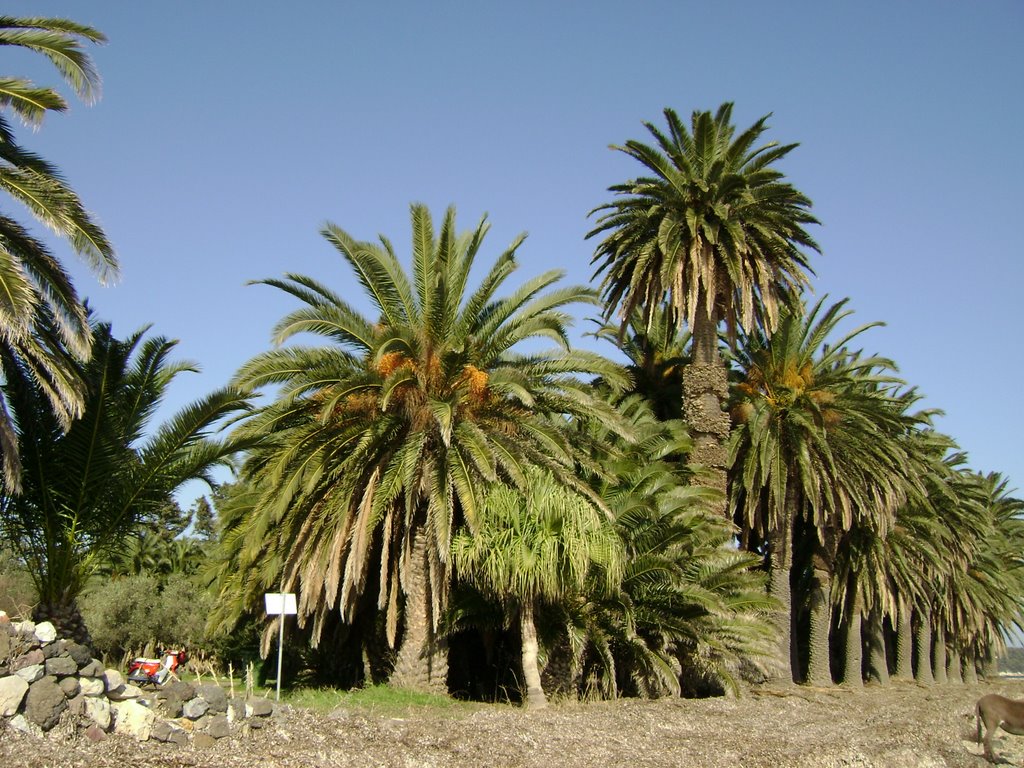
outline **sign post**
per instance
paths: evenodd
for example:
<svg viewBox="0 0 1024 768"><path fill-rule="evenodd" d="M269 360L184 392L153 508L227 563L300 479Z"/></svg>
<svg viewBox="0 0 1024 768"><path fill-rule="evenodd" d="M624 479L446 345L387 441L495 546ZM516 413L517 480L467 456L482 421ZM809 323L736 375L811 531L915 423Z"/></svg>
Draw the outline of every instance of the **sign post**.
<svg viewBox="0 0 1024 768"><path fill-rule="evenodd" d="M281 688L284 630L284 616L297 614L296 597L294 593L265 593L266 614L279 616L279 640L276 691L276 700L279 701Z"/></svg>

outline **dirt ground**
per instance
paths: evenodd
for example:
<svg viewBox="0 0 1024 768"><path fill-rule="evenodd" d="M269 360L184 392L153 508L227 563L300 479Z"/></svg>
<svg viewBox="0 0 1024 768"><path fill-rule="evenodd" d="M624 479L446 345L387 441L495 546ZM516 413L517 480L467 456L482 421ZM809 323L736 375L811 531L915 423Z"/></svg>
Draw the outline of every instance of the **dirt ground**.
<svg viewBox="0 0 1024 768"><path fill-rule="evenodd" d="M731 768L937 768L941 766L984 766L980 745L974 743L974 701L989 691L1024 699L1024 681L1002 681L991 684L924 686L894 683L887 688L869 687L861 691L799 688L755 688L738 699L670 700L559 704L537 713L496 706L465 707L455 711L411 710L399 717L341 709L328 713L288 708L278 714L266 729L220 741L208 748L180 747L152 742L138 743L118 735L94 744L60 726L44 740L0 729L0 766L7 768L73 766L98 766L290 768L296 766L447 768L458 766L510 766L534 768L616 766ZM1024 738L999 733L995 749L1013 764L1024 765Z"/></svg>

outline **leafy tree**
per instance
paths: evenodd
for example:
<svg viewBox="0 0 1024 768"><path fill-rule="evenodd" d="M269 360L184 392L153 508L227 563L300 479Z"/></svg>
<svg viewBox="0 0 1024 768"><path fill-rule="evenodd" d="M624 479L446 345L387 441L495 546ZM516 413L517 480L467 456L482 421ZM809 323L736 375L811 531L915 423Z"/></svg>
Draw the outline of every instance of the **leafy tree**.
<svg viewBox="0 0 1024 768"><path fill-rule="evenodd" d="M61 428L66 430L83 409L84 391L76 372L76 362L87 360L92 343L87 313L63 265L37 236L8 214L0 213L0 361L0 385L10 368L19 367L32 377ZM18 77L0 77L0 187L12 200L27 207L34 219L68 242L102 280L117 275L117 263L110 242L55 166L19 145L8 118L11 113L32 128L38 127L47 112L63 112L68 105L57 91ZM25 48L46 57L81 98L89 102L99 93L99 79L90 57L82 50L82 42L103 43L106 38L93 28L62 19L1 17L0 22L0 45ZM0 456L5 486L17 491L21 469L16 430L5 388L0 388Z"/></svg>
<svg viewBox="0 0 1024 768"><path fill-rule="evenodd" d="M453 540L453 562L459 573L502 601L510 601L518 613L522 646L522 668L527 690L526 702L530 708L541 708L547 704L538 663L538 639L534 616L537 604L542 601L557 602L569 594L579 595L589 578L597 574L613 589L618 582L622 569L620 542L606 516L583 496L554 481L550 475L530 471L528 487L524 492L502 483L489 488L476 532L463 531Z"/></svg>
<svg viewBox="0 0 1024 768"><path fill-rule="evenodd" d="M3 535L24 556L38 592L37 620L49 619L80 640L88 640L75 603L92 572L145 521L166 516L174 492L189 479L209 480L208 471L243 446L237 439L216 440L210 435L220 420L247 407L247 400L237 389L221 389L193 403L156 428L150 422L175 377L194 367L169 360L175 343L159 336L146 339L142 330L121 341L114 337L108 324L94 326L95 352L79 374L87 384L84 415L65 432L27 369L13 368L6 370L9 399L20 425L20 451L25 461L20 494L6 484L0 490L0 521Z"/></svg>
<svg viewBox="0 0 1024 768"><path fill-rule="evenodd" d="M591 212L601 214L587 238L603 235L591 262L597 264L609 316L618 307L625 324L639 307L648 326L662 304L677 323L685 321L693 336L692 359L683 376L683 413L695 441L693 461L712 470L704 482L726 491L724 440L730 431L729 417L720 409L727 396L727 383L718 345L718 327L723 320L732 339L737 328L775 330L783 303L797 293L810 269L801 247L818 250L803 226L817 222L809 213L811 201L789 184L775 165L797 145L756 144L767 127L767 115L736 137L731 103L724 103L715 113L694 111L688 128L672 109L664 109L668 132L645 122L656 146L632 140L614 148L641 162L648 174L608 188L617 198Z"/></svg>
<svg viewBox="0 0 1024 768"><path fill-rule="evenodd" d="M304 332L327 341L326 346L286 346L260 355L241 368L236 381L248 387L277 386L277 398L250 418L239 434L260 441L244 471L255 493L240 541L242 570L258 568L263 584L299 590L300 622L312 617L316 643L326 616L337 607L346 623L353 620L371 573L378 579L376 609L384 613L387 639L399 652L391 682L414 687L442 689L447 662L438 628L449 590L451 537L462 523L477 528L484 489L499 479L525 488L527 465L545 468L562 483L577 485L574 462L578 449L567 435L567 417L617 420L615 410L595 396L585 377L600 376L616 387L626 382L621 369L600 356L568 347L566 305L598 302L593 292L581 287L554 288L562 273L550 271L498 297L515 266L515 253L524 238L518 237L487 271L478 287L470 291L469 277L488 227L484 221L470 232L457 234L454 209L448 209L437 232L427 208L412 206L412 270L408 275L385 237L379 245L358 241L331 223L322 232L355 273L373 307L374 316L366 317L324 284L301 274L263 282L295 296L305 305L278 322L274 340L280 344ZM534 341L548 339L559 346L549 351L536 351Z"/></svg>
<svg viewBox="0 0 1024 768"><path fill-rule="evenodd" d="M861 516L874 516L885 526L905 497L904 465L907 458L899 438L907 428L903 403L893 388L901 383L889 373L895 368L890 361L851 350L849 344L872 325L861 326L831 343L827 340L850 313L842 300L824 311L821 299L806 314L798 308L784 309L776 332L770 340L757 333L747 334L737 358L744 379L737 387L733 411L738 422L729 448L732 472L731 505L746 527L754 529L767 544L771 594L782 605L777 620L781 640L780 655L790 680L800 672L793 659L791 578L794 524L798 516L805 516L815 534L810 601L811 621L808 680L817 685L832 684L828 663L832 573L839 539Z"/></svg>

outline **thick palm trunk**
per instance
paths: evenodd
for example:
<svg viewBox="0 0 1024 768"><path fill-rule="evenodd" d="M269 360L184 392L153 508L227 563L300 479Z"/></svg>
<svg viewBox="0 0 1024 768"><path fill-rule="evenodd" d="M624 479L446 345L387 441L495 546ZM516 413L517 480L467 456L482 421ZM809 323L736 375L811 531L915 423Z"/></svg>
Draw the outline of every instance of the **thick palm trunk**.
<svg viewBox="0 0 1024 768"><path fill-rule="evenodd" d="M447 695L447 648L445 643L436 637L433 624L429 591L429 564L424 531L420 529L414 533L410 558L411 566L404 585L406 593L404 615L405 631L394 669L389 682L393 686L440 694Z"/></svg>
<svg viewBox="0 0 1024 768"><path fill-rule="evenodd" d="M539 649L534 619L533 601L525 600L520 609L521 647L521 658L526 690L525 704L530 710L547 707L547 700L542 685L537 653Z"/></svg>
<svg viewBox="0 0 1024 768"><path fill-rule="evenodd" d="M963 684L962 669L962 659L959 650L955 647L950 647L947 657L946 670L947 681L952 684Z"/></svg>
<svg viewBox="0 0 1024 768"><path fill-rule="evenodd" d="M721 407L728 395L727 373L718 348L718 318L714 313L708 314L704 309L704 295L701 291L700 304L692 330L692 362L683 370L683 417L689 427L693 443L690 462L703 466L707 471L695 480L702 486L715 488L723 494L718 510L723 516L727 514L726 491L726 465L727 455L725 444L731 427L729 416Z"/></svg>
<svg viewBox="0 0 1024 768"><path fill-rule="evenodd" d="M796 501L794 483L788 485L783 519L768 532L769 564L769 595L779 602L779 607L772 617L778 633L779 645L778 659L781 670L777 677L773 677L773 682L792 683L798 670L793 663L792 601L790 579L790 572L792 565L793 511Z"/></svg>
<svg viewBox="0 0 1024 768"><path fill-rule="evenodd" d="M976 684L979 682L978 678L976 657L973 650L966 650L963 656L962 663L962 678L966 684Z"/></svg>
<svg viewBox="0 0 1024 768"><path fill-rule="evenodd" d="M912 660L913 648L912 611L909 607L900 606L897 620L896 633L896 646L895 675L897 679L910 681L914 678Z"/></svg>
<svg viewBox="0 0 1024 768"><path fill-rule="evenodd" d="M833 682L830 664L830 653L829 640L831 624L831 574L827 564L824 549L819 542L816 546L817 550L812 560L812 575L809 602L810 622L809 635L807 684L824 687L831 686Z"/></svg>
<svg viewBox="0 0 1024 768"><path fill-rule="evenodd" d="M568 641L560 641L549 651L548 660L541 674L541 683L543 688L551 692L552 696L559 697L575 698L576 693L573 652Z"/></svg>
<svg viewBox="0 0 1024 768"><path fill-rule="evenodd" d="M917 629L915 641L917 657L915 671L915 680L922 685L930 685L934 683L934 677L932 671L932 644L930 611L917 610Z"/></svg>
<svg viewBox="0 0 1024 768"><path fill-rule="evenodd" d="M881 613L877 610L869 612L868 623L868 680L883 686L889 685L890 681Z"/></svg>
<svg viewBox="0 0 1024 768"><path fill-rule="evenodd" d="M948 682L946 674L947 649L944 630L940 628L933 632L933 674L936 683L943 684Z"/></svg>
<svg viewBox="0 0 1024 768"><path fill-rule="evenodd" d="M33 610L33 621L37 623L48 621L53 624L56 629L58 638L70 639L79 644L92 648L92 640L84 620L80 612L76 601L72 599L69 603L39 603Z"/></svg>
<svg viewBox="0 0 1024 768"><path fill-rule="evenodd" d="M982 677L987 681L993 681L998 677L999 671L998 660L991 646L986 645L982 655L981 668Z"/></svg>
<svg viewBox="0 0 1024 768"><path fill-rule="evenodd" d="M861 597L855 587L853 593L849 598L850 604L846 629L845 648L845 657L842 684L848 687L859 688L863 687L862 667L863 663L862 640L862 606Z"/></svg>

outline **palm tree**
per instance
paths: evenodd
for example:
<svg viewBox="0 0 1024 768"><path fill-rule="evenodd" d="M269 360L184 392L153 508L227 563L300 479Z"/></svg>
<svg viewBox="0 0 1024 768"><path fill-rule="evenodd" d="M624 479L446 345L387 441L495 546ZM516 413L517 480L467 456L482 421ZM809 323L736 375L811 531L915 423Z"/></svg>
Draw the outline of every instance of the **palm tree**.
<svg viewBox="0 0 1024 768"><path fill-rule="evenodd" d="M566 306L581 302L597 304L596 294L582 287L553 288L562 273L550 271L499 297L498 293L513 270L522 235L493 263L476 290L469 290L469 275L488 228L484 220L474 230L458 234L453 209L447 211L436 234L428 209L412 206L412 271L408 276L386 238L378 245L358 241L331 223L322 232L355 273L372 305L375 316L366 317L322 283L300 274L262 282L296 296L305 306L286 316L276 327L275 339L280 345L300 333L311 333L329 343L323 346L286 346L260 355L241 368L236 380L247 387L279 386L278 396L245 425L242 434L262 441L245 469L258 495L248 527L246 559L288 589L298 588L300 621L313 617L313 642L318 642L325 617L337 606L344 621L352 621L371 570L379 580L377 609L384 613L388 642L398 649L392 683L445 691L446 658L438 624L449 593L451 537L462 523L477 531L484 489L500 479L522 489L528 485L527 465L545 468L560 482L587 492L576 478L575 461L581 450L567 436L568 419L594 418L617 424L617 414L582 377L599 377L619 388L627 382L622 370L601 356L568 348ZM554 351L516 351L539 338L556 342Z"/></svg>
<svg viewBox="0 0 1024 768"><path fill-rule="evenodd" d="M476 532L463 531L453 540L453 562L460 575L503 602L510 602L518 612L522 646L522 668L526 685L526 703L531 708L543 708L547 703L538 662L538 639L534 615L540 601L556 602L571 594L579 594L593 574L599 574L607 589L614 589L621 577L622 559L619 539L606 516L587 499L558 483L547 473L529 472L530 482L525 492L504 484L494 485L488 492Z"/></svg>
<svg viewBox="0 0 1024 768"><path fill-rule="evenodd" d="M777 618L781 641L780 655L789 680L797 676L791 633L792 597L790 587L794 521L802 514L814 532L810 602L811 628L808 683L830 686L832 679L828 664L832 572L839 539L859 516L873 516L883 523L891 518L904 493L901 467L906 457L897 438L906 428L902 402L891 389L900 382L887 373L895 367L887 360L850 350L849 343L876 323L862 326L831 343L826 340L849 313L841 300L822 313L824 298L805 313L798 308L785 309L775 334L769 340L759 333L747 334L737 358L744 380L737 386L733 412L737 421L729 452L732 471L731 504L747 528L753 528L767 544L771 593L782 606Z"/></svg>
<svg viewBox="0 0 1024 768"><path fill-rule="evenodd" d="M142 330L122 341L114 338L108 324L94 326L94 354L79 374L87 386L84 413L65 433L27 367L4 364L3 372L19 427L20 450L24 463L21 493L5 485L0 490L1 531L27 561L40 599L34 613L37 620L48 619L82 641L89 641L75 602L90 576L143 522L160 515L180 485L197 478L212 482L208 472L244 445L235 439L215 440L209 435L218 421L247 407L245 396L235 389L221 389L190 405L156 428L150 422L175 377L194 367L168 359L176 343L159 336L146 339Z"/></svg>
<svg viewBox="0 0 1024 768"><path fill-rule="evenodd" d="M601 214L587 237L605 236L595 250L596 275L603 273L602 289L608 316L619 307L624 325L638 307L649 324L655 309L665 303L676 323L685 321L693 336L692 361L684 371L683 414L696 442L692 460L711 469L705 483L726 492L724 443L731 425L721 407L729 392L718 344L718 327L723 320L733 340L737 328L763 328L769 335L777 325L781 306L805 284L810 267L801 248L819 249L803 226L817 221L808 213L812 202L783 179L774 165L798 145L756 144L767 127L767 115L737 136L731 121L733 104L725 103L715 112L693 112L689 130L672 109L664 109L668 134L650 123L645 123L657 146L631 140L614 148L639 161L650 174L608 188L617 198L591 212Z"/></svg>
<svg viewBox="0 0 1024 768"><path fill-rule="evenodd" d="M67 271L42 240L8 214L0 213L0 356L30 372L64 431L82 413L84 394L82 384L75 376L75 363L88 359L91 341L87 311L79 299ZM0 112L0 187L16 202L26 207L37 221L68 242L103 281L117 276L117 263L109 241L54 165L18 145L6 114ZM102 43L106 38L93 28L62 19L1 17L0 22L0 46L18 46L48 57L65 81L88 103L99 93L99 79L90 57L81 48L82 41ZM0 110L8 110L31 127L39 127L47 111L63 112L68 105L59 93L21 78L0 77ZM0 457L5 485L16 490L19 486L20 468L16 430L4 389L0 387Z"/></svg>

